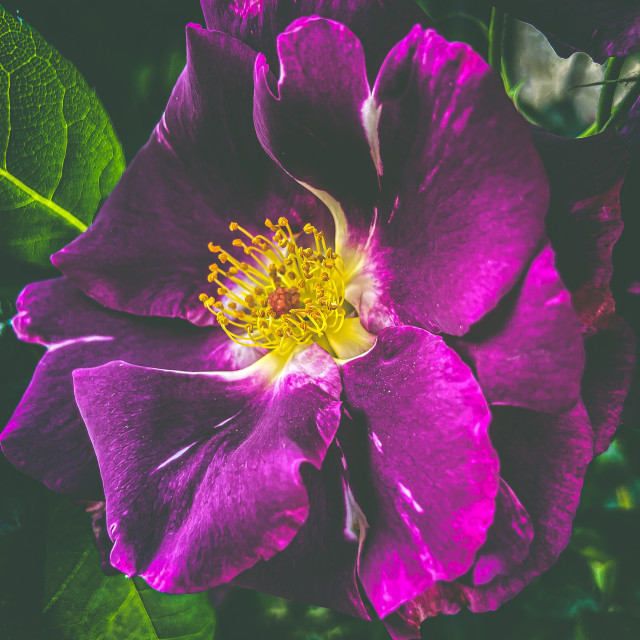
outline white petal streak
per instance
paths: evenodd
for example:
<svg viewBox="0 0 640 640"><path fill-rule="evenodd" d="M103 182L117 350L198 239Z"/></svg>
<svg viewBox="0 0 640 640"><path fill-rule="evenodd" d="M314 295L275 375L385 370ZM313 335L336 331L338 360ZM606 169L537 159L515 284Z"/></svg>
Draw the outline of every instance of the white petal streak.
<svg viewBox="0 0 640 640"><path fill-rule="evenodd" d="M154 471L157 471L163 468L173 461L179 458L183 455L192 447L197 443L194 442L180 450L174 454L166 460L159 465Z"/></svg>
<svg viewBox="0 0 640 640"><path fill-rule="evenodd" d="M369 145L370 153L379 177L383 174L383 169L380 151L380 145L378 133L378 129L382 106L376 104L375 98L373 92L363 103L361 110L361 119Z"/></svg>

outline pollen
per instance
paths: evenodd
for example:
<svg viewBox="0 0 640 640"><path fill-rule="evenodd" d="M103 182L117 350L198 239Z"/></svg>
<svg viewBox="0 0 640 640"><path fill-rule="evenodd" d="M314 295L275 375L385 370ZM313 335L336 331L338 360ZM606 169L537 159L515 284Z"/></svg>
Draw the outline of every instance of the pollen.
<svg viewBox="0 0 640 640"><path fill-rule="evenodd" d="M299 304L300 300L300 294L296 286L288 288L280 287L271 292L267 298L269 307L275 312L278 317L292 310L300 308ZM229 303L230 306L235 303Z"/></svg>
<svg viewBox="0 0 640 640"><path fill-rule="evenodd" d="M264 235L253 235L234 221L228 227L240 236L232 241L232 246L244 251L246 258L242 262L219 246L209 242L209 250L216 255L217 262L210 265L207 280L217 286L218 299L204 292L199 298L203 304L214 316L217 322L234 342L245 346L278 350L285 354L298 345L321 341L325 335L339 332L345 322L345 296L344 263L340 257L331 247L327 247L323 233L310 224L305 225L302 233L314 236L310 246L299 246L298 242L303 234L293 234L287 218L281 216L276 223L265 221L268 232Z"/></svg>

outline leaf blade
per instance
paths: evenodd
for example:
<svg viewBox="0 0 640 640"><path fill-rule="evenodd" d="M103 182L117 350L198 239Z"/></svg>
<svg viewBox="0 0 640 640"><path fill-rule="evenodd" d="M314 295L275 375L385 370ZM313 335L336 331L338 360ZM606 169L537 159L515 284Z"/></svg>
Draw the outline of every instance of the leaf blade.
<svg viewBox="0 0 640 640"><path fill-rule="evenodd" d="M206 593L170 595L155 591L138 578L131 580L123 575L107 576L102 573L98 552L93 543L89 517L80 507L70 504L65 497L50 495L45 570L45 594L43 611L48 632L57 640L192 640L213 640L215 631L215 615Z"/></svg>
<svg viewBox="0 0 640 640"><path fill-rule="evenodd" d="M107 115L97 97L82 78L76 68L29 26L0 7L0 248L7 258L23 262L49 265L49 255L69 242L88 227L103 201L117 182L125 166L122 149Z"/></svg>

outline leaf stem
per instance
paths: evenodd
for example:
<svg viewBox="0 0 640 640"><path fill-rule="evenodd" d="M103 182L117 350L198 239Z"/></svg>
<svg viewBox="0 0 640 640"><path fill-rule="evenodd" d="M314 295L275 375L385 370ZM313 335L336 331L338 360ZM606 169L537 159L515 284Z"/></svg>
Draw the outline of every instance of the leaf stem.
<svg viewBox="0 0 640 640"><path fill-rule="evenodd" d="M611 81L617 80L621 72L624 61L624 57L610 57L607 62L603 85L598 104L596 122L596 130L600 131L611 116L615 92L617 88L617 84Z"/></svg>
<svg viewBox="0 0 640 640"><path fill-rule="evenodd" d="M611 129L617 129L624 121L628 115L631 109L640 97L640 80L637 80L626 95L622 99L613 109L611 115L602 128L601 131L607 131Z"/></svg>
<svg viewBox="0 0 640 640"><path fill-rule="evenodd" d="M504 29L506 14L503 10L493 7L492 10L489 28L489 44L488 61L491 67L500 75L502 71L502 48Z"/></svg>

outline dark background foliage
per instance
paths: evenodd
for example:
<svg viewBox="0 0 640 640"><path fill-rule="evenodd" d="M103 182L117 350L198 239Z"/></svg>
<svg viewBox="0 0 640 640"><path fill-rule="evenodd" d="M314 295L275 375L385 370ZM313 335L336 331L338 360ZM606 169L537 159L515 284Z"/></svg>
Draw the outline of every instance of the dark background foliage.
<svg viewBox="0 0 640 640"><path fill-rule="evenodd" d="M571 544L555 567L497 612L480 615L466 613L425 621L422 637L438 640L460 640L470 638L502 640L637 640L640 635L640 436L636 419L640 412L636 381L619 434L610 450L593 463L589 470ZM110 2L89 2L85 0L27 0L3 4L37 29L50 43L75 64L102 101L121 140L128 163L145 141L159 117L184 62L184 26L188 21L202 22L199 0L114 0ZM54 623L46 612L45 575L47 540L56 525L51 515L73 507L55 500L41 486L17 472L0 455L0 640L20 640L93 637L74 635ZM288 602L248 591L235 590L211 595L217 609L217 637L221 640L275 639L282 640L381 640L387 636L381 624L360 622L323 609ZM25 283L54 275L54 271L19 266L0 259L0 424L5 424L27 385L42 349L17 342L7 322L15 312L14 298ZM637 275L637 249L640 236L640 163L635 161L623 192L624 237L616 250L614 287L619 309L637 330L640 324L640 296L628 292ZM465 40L486 56L487 41L483 25L489 18L489 8L471 0L422 0L447 37ZM574 135L576 125L574 113L551 104L539 118L554 123L554 129ZM76 534L86 541L91 536L88 518L84 529Z"/></svg>

